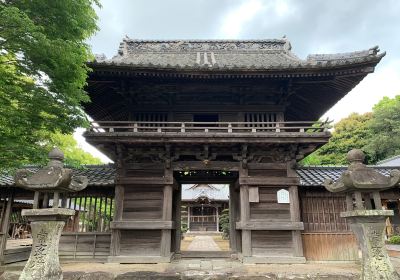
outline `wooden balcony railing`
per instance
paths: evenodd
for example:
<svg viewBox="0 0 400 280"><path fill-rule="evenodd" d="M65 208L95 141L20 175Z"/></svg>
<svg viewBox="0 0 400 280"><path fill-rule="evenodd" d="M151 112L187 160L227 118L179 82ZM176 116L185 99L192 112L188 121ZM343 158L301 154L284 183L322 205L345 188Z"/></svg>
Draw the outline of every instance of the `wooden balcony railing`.
<svg viewBox="0 0 400 280"><path fill-rule="evenodd" d="M217 222L217 216L215 215L205 215L201 216L190 216L190 222Z"/></svg>
<svg viewBox="0 0 400 280"><path fill-rule="evenodd" d="M242 122L145 122L123 121L98 121L92 123L89 131L93 133L116 133L120 132L131 133L210 133L240 133L244 134L253 133L276 133L283 132L306 133L319 133L327 131L329 127L329 123L325 122Z"/></svg>

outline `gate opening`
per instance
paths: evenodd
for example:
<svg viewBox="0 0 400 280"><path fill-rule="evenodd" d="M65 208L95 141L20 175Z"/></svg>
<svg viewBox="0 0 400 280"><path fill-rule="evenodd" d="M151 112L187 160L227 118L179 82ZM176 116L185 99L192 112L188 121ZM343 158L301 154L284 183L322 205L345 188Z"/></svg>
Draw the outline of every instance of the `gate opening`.
<svg viewBox="0 0 400 280"><path fill-rule="evenodd" d="M210 257L218 255L219 252L230 252L229 239L229 231L230 227L229 214L229 184L214 184L202 183L200 184L184 184L181 186L182 190L181 227L182 232L181 249L183 255L188 254L192 256L204 256L204 252L209 252Z"/></svg>
<svg viewBox="0 0 400 280"><path fill-rule="evenodd" d="M215 258L230 257L232 252L237 251L236 246L232 246L232 235L236 236L235 224L236 220L236 216L232 209L231 201L232 197L236 195L234 188L234 184L236 177L236 172L212 171L190 171L181 173L176 177L180 185L180 206L179 221L181 233L180 248L181 257L198 258Z"/></svg>

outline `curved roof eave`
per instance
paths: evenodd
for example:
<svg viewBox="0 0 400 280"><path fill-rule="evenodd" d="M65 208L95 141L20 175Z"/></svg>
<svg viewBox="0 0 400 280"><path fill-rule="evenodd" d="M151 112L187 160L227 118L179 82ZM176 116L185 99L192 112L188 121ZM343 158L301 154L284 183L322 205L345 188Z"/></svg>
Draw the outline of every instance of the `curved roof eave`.
<svg viewBox="0 0 400 280"><path fill-rule="evenodd" d="M181 77L185 77L189 76L194 78L198 76L205 76L222 78L228 75L246 75L242 77L258 76L281 77L290 75L294 75L294 77L311 76L346 74L353 74L357 72L364 72L365 74L373 72L375 67L384 56L385 52L377 56L371 57L358 58L353 60L320 61L314 64L308 63L288 65L284 67L280 66L271 66L263 68L258 68L254 66L244 67L235 66L221 67L215 65L211 67L205 66L183 66L143 64L122 63L108 62L92 62L87 65L93 68L94 73L103 72L121 74L125 74L129 73L146 76L167 76L171 75Z"/></svg>

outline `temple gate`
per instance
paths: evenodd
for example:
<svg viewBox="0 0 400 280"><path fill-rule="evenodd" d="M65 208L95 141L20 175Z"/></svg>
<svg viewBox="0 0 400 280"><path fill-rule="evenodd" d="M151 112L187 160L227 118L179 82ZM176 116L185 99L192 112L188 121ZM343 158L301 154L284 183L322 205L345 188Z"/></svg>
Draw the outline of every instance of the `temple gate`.
<svg viewBox="0 0 400 280"><path fill-rule="evenodd" d="M168 262L180 254L181 227L180 223L181 183L230 183L230 249L232 254L247 263L297 263L305 261L304 252L310 257L320 258L307 248L303 251L303 245L313 243L319 230L314 219L307 216L307 205L326 200L337 201L339 206L328 213L336 217L343 199L318 193L315 189L299 191L300 179L295 169L298 161L328 141L330 136L328 123L319 121L320 117L374 69L383 56L377 47L358 52L328 55L311 55L303 60L291 53L291 46L287 39L246 41L143 41L124 39L116 56L111 59L99 56L89 65L94 71L90 73L87 89L92 102L83 106L94 122L85 134L86 140L114 160L115 176L107 189L96 175L89 174L89 187L86 191L64 199L65 203L73 205L80 214L67 226L75 232L65 232L61 239L60 256L76 257L107 258L108 262L131 263L145 263ZM323 228L327 237L340 230L341 221L328 221L336 228ZM14 191L2 203L5 214L10 212ZM3 249L8 222L3 219L0 235ZM28 199L32 194L21 194L15 189L17 195ZM325 225L322 217L318 222Z"/></svg>
<svg viewBox="0 0 400 280"><path fill-rule="evenodd" d="M93 101L85 106L86 111L95 121L84 137L116 162L115 211L114 220L111 224L111 262L133 263L138 262L167 262L180 251L180 184L184 182L214 182L221 181L231 184L231 250L244 262L263 263L270 262L304 262L301 231L305 228L300 217L299 188L300 181L294 169L298 161L328 141L330 135L327 124L317 120L371 71L383 56L377 48L359 52L334 55L309 55L305 61L298 58L291 52L290 43L286 40L234 41L143 41L123 39L117 56L111 59L99 56L90 66L94 69L88 81L88 90Z"/></svg>

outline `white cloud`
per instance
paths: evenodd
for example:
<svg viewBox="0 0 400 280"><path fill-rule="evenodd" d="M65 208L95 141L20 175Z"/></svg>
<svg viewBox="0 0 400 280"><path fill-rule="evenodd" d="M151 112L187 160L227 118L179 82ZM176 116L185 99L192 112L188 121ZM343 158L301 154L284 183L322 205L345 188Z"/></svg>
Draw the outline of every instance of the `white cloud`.
<svg viewBox="0 0 400 280"><path fill-rule="evenodd" d="M276 1L272 4L274 4L275 12L278 17L283 17L289 14L291 11L289 4L285 1L281 0L282 1Z"/></svg>
<svg viewBox="0 0 400 280"><path fill-rule="evenodd" d="M238 7L228 12L228 14L224 17L222 25L220 29L220 32L224 38L237 38L240 34L245 24L250 21L259 13L263 10L263 4L261 0L251 0L244 2Z"/></svg>

